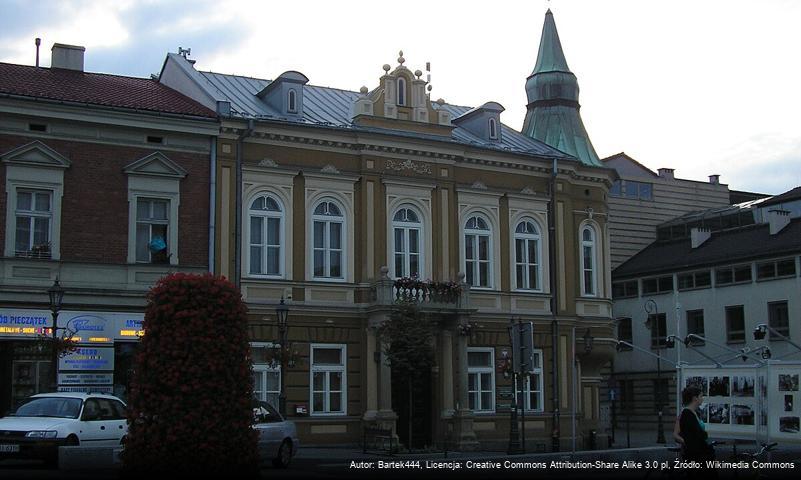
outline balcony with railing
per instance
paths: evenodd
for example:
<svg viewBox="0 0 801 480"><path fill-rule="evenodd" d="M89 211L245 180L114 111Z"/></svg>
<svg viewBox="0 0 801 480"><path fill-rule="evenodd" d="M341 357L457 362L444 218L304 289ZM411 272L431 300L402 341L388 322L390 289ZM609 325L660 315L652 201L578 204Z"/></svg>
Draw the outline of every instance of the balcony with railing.
<svg viewBox="0 0 801 480"><path fill-rule="evenodd" d="M410 278L391 279L388 275L388 267L381 267L380 279L373 284L373 298L375 303L381 305L390 305L400 303L412 303L424 308L447 309L462 309L469 308L469 285L464 282L464 274L460 273L458 281L440 282Z"/></svg>

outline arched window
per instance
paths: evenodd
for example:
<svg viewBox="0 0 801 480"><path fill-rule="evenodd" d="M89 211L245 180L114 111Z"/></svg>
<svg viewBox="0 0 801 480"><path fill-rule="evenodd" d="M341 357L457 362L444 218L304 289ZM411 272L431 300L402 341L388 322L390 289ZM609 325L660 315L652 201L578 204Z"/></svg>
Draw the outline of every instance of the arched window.
<svg viewBox="0 0 801 480"><path fill-rule="evenodd" d="M397 81L398 99L397 104L401 106L406 106L406 81L403 77L399 77Z"/></svg>
<svg viewBox="0 0 801 480"><path fill-rule="evenodd" d="M525 219L519 222L514 233L515 249L515 259L516 285L518 289L541 290L540 275L540 243L541 237L536 222L530 219Z"/></svg>
<svg viewBox="0 0 801 480"><path fill-rule="evenodd" d="M288 92L288 99L287 103L288 107L288 113L297 113L297 95L295 89L290 89Z"/></svg>
<svg viewBox="0 0 801 480"><path fill-rule="evenodd" d="M281 276L283 270L282 251L283 223L284 213L280 203L270 195L263 195L256 198L251 202L248 213L249 219L249 273L253 275L260 275Z"/></svg>
<svg viewBox="0 0 801 480"><path fill-rule="evenodd" d="M343 257L344 245L344 225L345 219L339 206L331 200L325 200L317 204L313 212L313 277L318 278L330 278L339 279L344 278L344 262Z"/></svg>
<svg viewBox="0 0 801 480"><path fill-rule="evenodd" d="M495 141L498 137L497 130L497 123L495 119L490 117L489 122L489 138Z"/></svg>
<svg viewBox="0 0 801 480"><path fill-rule="evenodd" d="M468 219L465 225L464 237L465 241L465 264L466 282L471 285L477 287L491 287L491 276L491 231L486 221L482 217L474 216Z"/></svg>
<svg viewBox="0 0 801 480"><path fill-rule="evenodd" d="M589 296L596 296L596 235L595 231L591 226L585 225L581 230L581 243L582 295Z"/></svg>
<svg viewBox="0 0 801 480"><path fill-rule="evenodd" d="M416 211L408 206L402 206L394 215L392 224L393 228L393 264L395 277L419 277L421 273L422 257L421 253L422 231L422 224Z"/></svg>

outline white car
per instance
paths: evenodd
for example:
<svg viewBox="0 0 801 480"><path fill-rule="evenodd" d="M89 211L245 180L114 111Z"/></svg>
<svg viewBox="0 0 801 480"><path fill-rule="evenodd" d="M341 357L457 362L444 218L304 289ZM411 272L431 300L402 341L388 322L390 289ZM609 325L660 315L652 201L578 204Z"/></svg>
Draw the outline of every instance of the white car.
<svg viewBox="0 0 801 480"><path fill-rule="evenodd" d="M257 402L257 406L253 408L254 420L253 428L259 432L258 447L259 462L265 465L269 460L276 468L286 468L300 447L295 424L283 418L272 405L265 402Z"/></svg>
<svg viewBox="0 0 801 480"><path fill-rule="evenodd" d="M0 459L11 458L41 459L51 464L58 464L58 446L119 446L127 433L126 406L119 398L104 394L59 392L39 394L30 397L12 414L0 419Z"/></svg>

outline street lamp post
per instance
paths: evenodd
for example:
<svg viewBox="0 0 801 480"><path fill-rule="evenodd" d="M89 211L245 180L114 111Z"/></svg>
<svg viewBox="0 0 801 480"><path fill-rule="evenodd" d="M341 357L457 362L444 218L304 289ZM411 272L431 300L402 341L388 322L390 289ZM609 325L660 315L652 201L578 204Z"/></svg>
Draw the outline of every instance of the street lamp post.
<svg viewBox="0 0 801 480"><path fill-rule="evenodd" d="M279 410L282 416L287 417L286 407L285 380L285 373L287 354L287 343L288 325L287 321L289 308L285 303L283 296L282 296L279 304L276 308L276 313L280 342L280 365L281 369L279 377L280 379L279 390Z"/></svg>
<svg viewBox="0 0 801 480"><path fill-rule="evenodd" d="M52 374L52 390L57 392L58 386L58 366L59 354L57 342L57 333L59 329L57 322L58 315L62 307L63 298L65 293L64 289L60 286L58 276L52 286L48 289L50 308L52 313L51 344Z"/></svg>
<svg viewBox="0 0 801 480"><path fill-rule="evenodd" d="M657 437L657 443L663 444L666 443L662 418L663 414L662 407L662 400L661 396L662 392L661 377L661 349L660 340L659 317L658 306L654 300L650 299L645 303L644 308L650 319L652 318L651 328L655 329L655 333L657 354L657 379L655 393L655 404L658 414Z"/></svg>

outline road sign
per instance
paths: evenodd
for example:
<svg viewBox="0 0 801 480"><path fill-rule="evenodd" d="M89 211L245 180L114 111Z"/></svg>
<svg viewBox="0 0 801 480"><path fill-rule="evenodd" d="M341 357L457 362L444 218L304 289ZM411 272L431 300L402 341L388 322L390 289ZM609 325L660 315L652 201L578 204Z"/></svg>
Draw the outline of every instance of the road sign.
<svg viewBox="0 0 801 480"><path fill-rule="evenodd" d="M528 373L532 372L535 366L534 361L533 326L533 322L519 322L510 324L509 330L512 346L513 371L520 373Z"/></svg>

